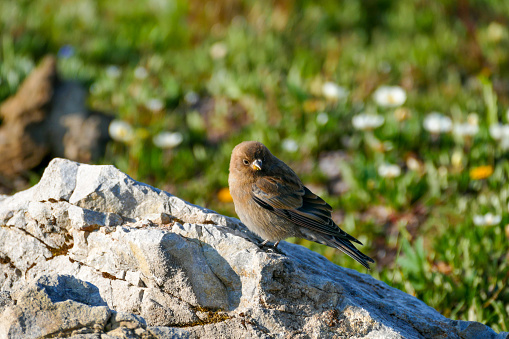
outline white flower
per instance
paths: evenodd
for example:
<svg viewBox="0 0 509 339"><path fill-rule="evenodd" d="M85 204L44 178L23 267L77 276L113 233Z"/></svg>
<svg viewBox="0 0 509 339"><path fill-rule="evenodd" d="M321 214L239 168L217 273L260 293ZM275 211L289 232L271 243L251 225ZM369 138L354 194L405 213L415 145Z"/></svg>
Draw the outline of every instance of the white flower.
<svg viewBox="0 0 509 339"><path fill-rule="evenodd" d="M348 90L343 87L336 84L332 82L327 82L323 84L322 89L322 95L327 99L334 101L345 99L348 95Z"/></svg>
<svg viewBox="0 0 509 339"><path fill-rule="evenodd" d="M499 142L501 143L499 145L501 149L505 151L508 150L509 150L509 138L504 138Z"/></svg>
<svg viewBox="0 0 509 339"><path fill-rule="evenodd" d="M195 92L194 91L190 91L186 93L184 97L184 100L187 104L192 105L196 104L199 100L200 99L199 95Z"/></svg>
<svg viewBox="0 0 509 339"><path fill-rule="evenodd" d="M288 138L289 139L284 139L282 142L282 147L285 151L290 152L292 153L297 151L298 149L298 145L296 141Z"/></svg>
<svg viewBox="0 0 509 339"><path fill-rule="evenodd" d="M118 66L114 65L111 65L106 68L106 75L111 78L119 78L121 74L121 70Z"/></svg>
<svg viewBox="0 0 509 339"><path fill-rule="evenodd" d="M215 42L210 48L209 52L212 59L221 59L225 57L228 51L227 48L226 44L225 44L222 42Z"/></svg>
<svg viewBox="0 0 509 339"><path fill-rule="evenodd" d="M134 75L136 79L142 80L148 77L148 72L145 67L139 66L135 68Z"/></svg>
<svg viewBox="0 0 509 339"><path fill-rule="evenodd" d="M453 130L454 134L464 137L467 136L471 137L478 133L479 130L479 126L468 123L457 123L459 124L454 124Z"/></svg>
<svg viewBox="0 0 509 339"><path fill-rule="evenodd" d="M490 125L489 130L490 135L493 139L498 141L499 140L509 139L509 125L497 123L495 124Z"/></svg>
<svg viewBox="0 0 509 339"><path fill-rule="evenodd" d="M499 215L495 215L491 213L488 213L484 215L475 215L473 218L473 223L477 226L491 226L499 224L503 218Z"/></svg>
<svg viewBox="0 0 509 339"><path fill-rule="evenodd" d="M183 140L183 135L179 132L161 132L153 137L153 142L156 146L160 148L167 149L173 148L179 145Z"/></svg>
<svg viewBox="0 0 509 339"><path fill-rule="evenodd" d="M373 97L375 101L379 106L384 107L397 107L402 105L406 100L406 93L404 89L398 86L381 86L373 93Z"/></svg>
<svg viewBox="0 0 509 339"><path fill-rule="evenodd" d="M489 41L496 43L500 42L504 37L506 34L506 29L504 26L497 22L494 22L490 23L487 29L487 37Z"/></svg>
<svg viewBox="0 0 509 339"><path fill-rule="evenodd" d="M394 178L400 176L401 172L401 168L398 165L385 163L385 164L380 165L378 168L378 173L381 177L388 178Z"/></svg>
<svg viewBox="0 0 509 339"><path fill-rule="evenodd" d="M477 113L469 113L467 117L467 122L472 125L479 125L479 117Z"/></svg>
<svg viewBox="0 0 509 339"><path fill-rule="evenodd" d="M367 114L363 113L365 114L359 114L353 117L352 121L353 127L359 130L372 130L381 126L384 122L384 117L380 115L372 114Z"/></svg>
<svg viewBox="0 0 509 339"><path fill-rule="evenodd" d="M110 123L109 128L109 133L112 139L117 141L124 142L130 142L134 137L134 131L130 124L124 121L120 120L114 120Z"/></svg>
<svg viewBox="0 0 509 339"><path fill-rule="evenodd" d="M411 170L416 171L420 171L422 167L421 163L415 157L411 156L407 158L406 162L406 166Z"/></svg>
<svg viewBox="0 0 509 339"><path fill-rule="evenodd" d="M499 145L502 150L508 150L509 148L509 125L507 124L503 124L498 123L490 125L489 130L490 136L495 140L499 142Z"/></svg>
<svg viewBox="0 0 509 339"><path fill-rule="evenodd" d="M425 129L429 132L433 134L445 133L451 131L452 127L452 120L448 117L440 113L436 112L431 112L433 113L428 114L424 120L423 125Z"/></svg>
<svg viewBox="0 0 509 339"><path fill-rule="evenodd" d="M327 113L326 112L322 112L317 115L316 120L318 124L323 126L324 125L328 123L329 117Z"/></svg>
<svg viewBox="0 0 509 339"><path fill-rule="evenodd" d="M153 99L149 99L145 104L145 107L150 110L150 111L155 112L161 111L164 107L164 103L161 99L155 98L151 98Z"/></svg>

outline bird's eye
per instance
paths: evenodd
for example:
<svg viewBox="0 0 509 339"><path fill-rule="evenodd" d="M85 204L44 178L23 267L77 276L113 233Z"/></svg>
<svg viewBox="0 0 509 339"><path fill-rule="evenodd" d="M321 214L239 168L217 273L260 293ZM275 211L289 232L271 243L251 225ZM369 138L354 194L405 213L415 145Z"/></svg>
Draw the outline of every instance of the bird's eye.
<svg viewBox="0 0 509 339"><path fill-rule="evenodd" d="M246 159L244 159L243 162L243 164L247 166L248 164L249 166L249 161Z"/></svg>

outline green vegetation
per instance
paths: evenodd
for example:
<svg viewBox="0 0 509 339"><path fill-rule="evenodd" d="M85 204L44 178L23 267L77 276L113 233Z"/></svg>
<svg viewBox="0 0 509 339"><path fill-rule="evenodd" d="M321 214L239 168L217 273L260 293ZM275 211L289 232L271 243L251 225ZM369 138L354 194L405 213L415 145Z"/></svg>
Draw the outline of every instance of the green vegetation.
<svg viewBox="0 0 509 339"><path fill-rule="evenodd" d="M57 54L62 77L78 79L90 89L90 107L110 112L133 128L119 127L116 141L109 144L104 163L112 163L136 179L164 189L194 203L234 216L233 204L228 201L227 180L230 151L241 140L260 140L297 171L303 181L332 205L343 228L366 244L362 250L378 260L371 275L420 298L449 318L480 321L499 331L509 331L509 214L509 158L509 120L509 2L492 0L450 1L321 1L320 7L312 1L174 1L153 0L139 1L46 0L36 1L0 1L0 102L13 93L41 57L48 53ZM362 270L354 261L331 248L295 239L340 265ZM377 101L373 95L377 87L400 86ZM155 145L153 137L164 130L173 133L160 136ZM434 110L444 115L427 117Z"/></svg>

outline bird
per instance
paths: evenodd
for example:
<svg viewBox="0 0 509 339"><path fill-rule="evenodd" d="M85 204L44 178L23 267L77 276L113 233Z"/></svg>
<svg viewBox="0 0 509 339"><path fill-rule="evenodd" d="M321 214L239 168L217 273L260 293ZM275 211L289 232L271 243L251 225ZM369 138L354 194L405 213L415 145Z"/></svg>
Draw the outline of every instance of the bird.
<svg viewBox="0 0 509 339"><path fill-rule="evenodd" d="M235 210L242 223L251 231L265 240L259 245L264 246L271 240L276 248L281 240L291 237L302 238L339 249L368 269L370 269L369 263L374 263L374 260L357 249L353 243L362 244L361 242L341 229L331 218L332 207L320 197L309 190L290 167L271 153L265 145L256 141L244 141L233 148L230 161L228 182L230 193L234 202Z"/></svg>

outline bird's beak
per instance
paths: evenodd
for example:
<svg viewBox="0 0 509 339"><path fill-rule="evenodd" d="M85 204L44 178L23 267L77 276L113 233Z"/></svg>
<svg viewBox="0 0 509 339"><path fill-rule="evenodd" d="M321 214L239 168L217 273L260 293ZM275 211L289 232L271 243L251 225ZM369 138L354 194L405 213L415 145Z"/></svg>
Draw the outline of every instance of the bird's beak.
<svg viewBox="0 0 509 339"><path fill-rule="evenodd" d="M257 160L254 160L252 164L252 168L255 170L261 170L262 168L262 161L259 159L255 159Z"/></svg>

